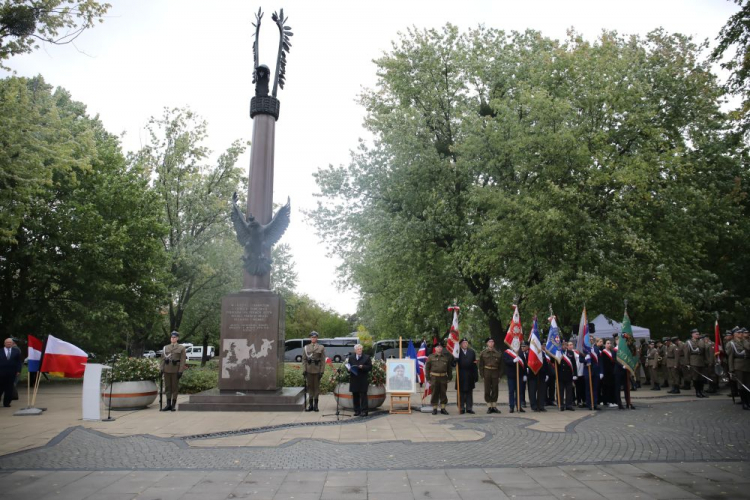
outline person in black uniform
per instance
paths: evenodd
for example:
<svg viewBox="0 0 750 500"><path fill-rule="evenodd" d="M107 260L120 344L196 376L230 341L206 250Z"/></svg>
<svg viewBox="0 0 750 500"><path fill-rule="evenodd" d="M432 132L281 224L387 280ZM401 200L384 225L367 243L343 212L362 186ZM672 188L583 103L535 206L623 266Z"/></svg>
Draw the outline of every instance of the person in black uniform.
<svg viewBox="0 0 750 500"><path fill-rule="evenodd" d="M10 407L13 396L13 391L16 377L20 375L23 363L21 353L19 349L13 345L13 341L10 337L4 340L4 346L0 355L0 390L3 395L3 407Z"/></svg>
<svg viewBox="0 0 750 500"><path fill-rule="evenodd" d="M371 357L363 353L363 346L358 343L355 347L355 353L349 356L347 363L347 367L350 372L350 385L349 389L353 396L354 416L368 416L368 401L367 397L368 385L368 375L372 367Z"/></svg>
<svg viewBox="0 0 750 500"><path fill-rule="evenodd" d="M473 391L478 380L478 375L476 355L475 351L470 348L468 339L463 338L460 343L459 356L456 361L457 371L458 376L456 383L456 388L459 392L460 402L460 414L468 413L474 415L473 406Z"/></svg>
<svg viewBox="0 0 750 500"><path fill-rule="evenodd" d="M523 394L523 389L518 390L520 384L517 378L517 369L516 364L518 364L518 376L523 378L526 373L526 367L520 352L514 356L511 347L502 353L502 358L506 368L506 372L509 395L509 399L510 413L514 413L517 405L516 398ZM518 404L520 413L526 411Z"/></svg>
<svg viewBox="0 0 750 500"><path fill-rule="evenodd" d="M609 407L613 408L617 406L615 400L615 374L614 372L616 363L615 354L612 349L612 342L608 339L605 343L605 347L601 354L600 359L602 366L602 372L603 376L602 381L602 402Z"/></svg>
<svg viewBox="0 0 750 500"><path fill-rule="evenodd" d="M536 374L527 366L527 371L529 394L529 400L531 407L534 412L546 412L545 406L546 394L546 383L549 379L548 372L548 364L544 355L541 356L542 365Z"/></svg>
<svg viewBox="0 0 750 500"><path fill-rule="evenodd" d="M576 356L572 349L571 343L566 343L563 350L561 360L558 366L559 385L560 395L560 411L568 410L573 411L575 402L573 396L573 387L574 379L577 379L577 367Z"/></svg>

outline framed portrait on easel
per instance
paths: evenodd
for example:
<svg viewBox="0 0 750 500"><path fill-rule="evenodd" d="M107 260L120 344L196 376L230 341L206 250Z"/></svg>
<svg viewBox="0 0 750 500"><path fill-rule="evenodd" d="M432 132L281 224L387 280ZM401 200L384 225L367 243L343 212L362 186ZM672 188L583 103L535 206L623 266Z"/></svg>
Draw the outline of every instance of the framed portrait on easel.
<svg viewBox="0 0 750 500"><path fill-rule="evenodd" d="M388 359L386 362L386 392L395 393L416 393L416 364L414 359Z"/></svg>

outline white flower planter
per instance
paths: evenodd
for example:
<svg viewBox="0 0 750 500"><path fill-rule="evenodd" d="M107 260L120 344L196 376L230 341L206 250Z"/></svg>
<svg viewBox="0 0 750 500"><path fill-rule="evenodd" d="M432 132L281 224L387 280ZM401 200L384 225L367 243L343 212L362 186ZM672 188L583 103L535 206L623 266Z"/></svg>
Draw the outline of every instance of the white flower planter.
<svg viewBox="0 0 750 500"><path fill-rule="evenodd" d="M154 381L130 381L126 382L115 382L112 387L111 410L128 410L143 409L154 402L158 395L158 389ZM109 407L110 399L110 386L108 385L102 393L102 398L106 406Z"/></svg>
<svg viewBox="0 0 750 500"><path fill-rule="evenodd" d="M341 384L337 384L334 390L334 397L338 399L339 406L345 409L353 409L353 396L351 392L349 392L349 382ZM369 385L367 394L368 400L368 409L374 409L379 407L384 404L386 397L385 387L381 386Z"/></svg>

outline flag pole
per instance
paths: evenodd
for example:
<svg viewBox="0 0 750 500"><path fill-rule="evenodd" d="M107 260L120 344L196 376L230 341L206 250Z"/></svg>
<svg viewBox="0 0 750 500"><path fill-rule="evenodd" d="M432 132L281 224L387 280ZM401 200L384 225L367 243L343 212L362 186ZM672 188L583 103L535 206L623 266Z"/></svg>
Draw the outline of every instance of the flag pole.
<svg viewBox="0 0 750 500"><path fill-rule="evenodd" d="M36 398L38 391L39 386L41 377L41 370L40 370L36 372L37 374L35 382L35 387L33 393L31 404L32 407L34 407Z"/></svg>
<svg viewBox="0 0 750 500"><path fill-rule="evenodd" d="M27 408L31 408L31 400L30 383L31 373L33 372L27 372Z"/></svg>
<svg viewBox="0 0 750 500"><path fill-rule="evenodd" d="M559 363L555 357L555 365L556 383L557 405L559 410L561 406L560 397L560 389L559 378L558 367Z"/></svg>
<svg viewBox="0 0 750 500"><path fill-rule="evenodd" d="M590 392L590 399L591 409L594 411L595 407L593 388L592 375L591 368L590 364L586 367L588 368Z"/></svg>

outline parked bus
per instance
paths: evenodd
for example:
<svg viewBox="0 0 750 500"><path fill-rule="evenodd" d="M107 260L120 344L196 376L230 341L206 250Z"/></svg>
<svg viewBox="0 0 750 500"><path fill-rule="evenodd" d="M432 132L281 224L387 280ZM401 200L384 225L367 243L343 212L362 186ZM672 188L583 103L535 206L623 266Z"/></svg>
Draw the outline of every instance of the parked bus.
<svg viewBox="0 0 750 500"><path fill-rule="evenodd" d="M386 340L380 340L375 343L373 349L373 355L374 359L379 359L383 360L391 358L399 358L399 343L398 339L390 339ZM402 339L401 343L402 353L401 351L402 357L406 357L409 339ZM422 340L412 340L416 350L418 350L421 344ZM428 348L428 354L430 352Z"/></svg>
<svg viewBox="0 0 750 500"><path fill-rule="evenodd" d="M357 337L342 337L331 339L320 338L317 342L325 347L326 356L334 362L338 363L344 360L348 354L354 353L354 346L359 342ZM291 339L285 341L285 347L284 360L288 362L301 362L304 354L303 348L310 344L310 338L303 339Z"/></svg>

